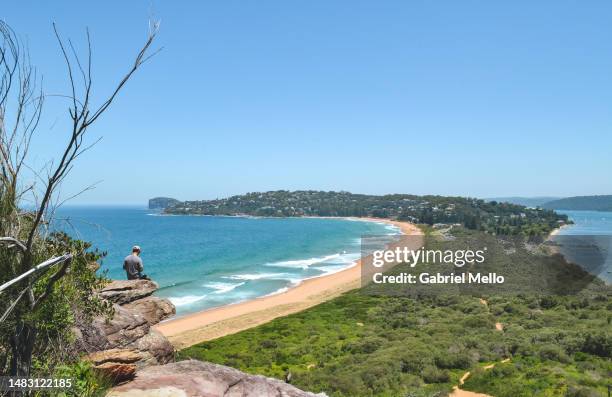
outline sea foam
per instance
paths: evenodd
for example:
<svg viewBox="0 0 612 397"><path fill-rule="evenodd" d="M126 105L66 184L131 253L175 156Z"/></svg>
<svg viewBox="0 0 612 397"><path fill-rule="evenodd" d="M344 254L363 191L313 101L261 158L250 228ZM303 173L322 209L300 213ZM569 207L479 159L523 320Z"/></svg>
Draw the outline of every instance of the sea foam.
<svg viewBox="0 0 612 397"><path fill-rule="evenodd" d="M241 286L245 284L245 282L235 283L234 284L230 283L216 282L213 282L202 285L205 287L215 290L213 293L216 294L222 294L233 290L236 288Z"/></svg>
<svg viewBox="0 0 612 397"><path fill-rule="evenodd" d="M288 291L289 287L282 287L277 290L263 296L271 296L283 293L287 291Z"/></svg>
<svg viewBox="0 0 612 397"><path fill-rule="evenodd" d="M299 268L306 269L312 265L329 261L333 259L339 258L342 254L335 254L331 255L326 256L300 260L294 260L282 261L270 263L265 264L265 266L278 267L295 268Z"/></svg>
<svg viewBox="0 0 612 397"><path fill-rule="evenodd" d="M250 281L264 279L286 279L288 274L282 273L254 273L252 274L240 274L225 276L221 277L225 279L239 280L243 280Z"/></svg>
<svg viewBox="0 0 612 397"><path fill-rule="evenodd" d="M199 301L205 298L208 295L199 295L201 296L193 295L185 295L187 296L175 297L170 297L168 298L176 307L189 305Z"/></svg>

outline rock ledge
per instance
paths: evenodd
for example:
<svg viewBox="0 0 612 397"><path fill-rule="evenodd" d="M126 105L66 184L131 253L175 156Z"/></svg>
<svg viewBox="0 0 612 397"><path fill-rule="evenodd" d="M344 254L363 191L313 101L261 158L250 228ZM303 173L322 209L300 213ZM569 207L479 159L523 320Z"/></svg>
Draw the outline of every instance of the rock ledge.
<svg viewBox="0 0 612 397"><path fill-rule="evenodd" d="M164 364L174 360L174 348L165 337L150 327L176 313L174 305L166 299L150 295L158 289L157 283L147 280L116 280L111 282L98 292L99 296L113 304L114 313L111 319L101 316L94 318L92 322L81 326L77 332L84 351L91 352L85 358L93 363L95 368L107 375L117 383L134 377L136 370L151 365Z"/></svg>
<svg viewBox="0 0 612 397"><path fill-rule="evenodd" d="M85 351L90 352L85 358L93 363L95 368L107 376L116 384L120 384L109 391L106 397L292 397L326 397L324 393L318 394L303 391L291 385L276 379L247 374L229 367L195 360L174 362L174 348L163 335L152 329L152 326L175 313L175 307L170 301L152 295L158 287L157 283L146 280L122 280L111 282L98 292L99 296L112 303L114 311L112 319L100 316L78 328L76 333Z"/></svg>
<svg viewBox="0 0 612 397"><path fill-rule="evenodd" d="M247 374L229 367L195 360L187 360L169 364L149 367L138 371L136 378L129 383L115 387L105 397L142 397L146 396L155 397L256 397L327 397L324 393L316 394L300 390L293 386L276 379Z"/></svg>

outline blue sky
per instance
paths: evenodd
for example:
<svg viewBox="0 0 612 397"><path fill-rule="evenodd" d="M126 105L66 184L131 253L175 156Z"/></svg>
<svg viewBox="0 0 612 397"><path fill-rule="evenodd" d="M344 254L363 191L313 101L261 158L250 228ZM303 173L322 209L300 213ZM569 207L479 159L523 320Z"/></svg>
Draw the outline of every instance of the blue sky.
<svg viewBox="0 0 612 397"><path fill-rule="evenodd" d="M29 44L32 60L43 74L46 92L59 93L68 89L64 66L52 33L51 21L55 21L64 36L72 38L78 48L83 49L85 27L90 27L94 48L94 89L99 100L123 74L146 35L147 21L152 9L162 25L157 45L165 47L129 84L104 118L90 131L90 141L102 135L102 141L82 158L63 188L65 196L99 180L97 187L77 198L76 203L144 203L150 197L162 195L185 199L206 199L247 192L280 189L346 190L363 193L406 193L480 196L561 196L612 193L612 111L612 3L604 1L524 1L502 2L474 1L241 1L132 1L76 2L12 1L3 3L1 15ZM55 154L66 137L66 103L50 98L33 150L32 166L39 166Z"/></svg>

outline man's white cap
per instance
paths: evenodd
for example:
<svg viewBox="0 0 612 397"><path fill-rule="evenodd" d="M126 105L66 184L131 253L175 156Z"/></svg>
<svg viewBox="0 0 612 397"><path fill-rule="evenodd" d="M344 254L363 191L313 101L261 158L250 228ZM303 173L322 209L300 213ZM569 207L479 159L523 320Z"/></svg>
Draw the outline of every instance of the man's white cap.
<svg viewBox="0 0 612 397"><path fill-rule="evenodd" d="M141 249L140 246L136 245L135 244L132 248L132 252L137 251L139 251L140 253Z"/></svg>

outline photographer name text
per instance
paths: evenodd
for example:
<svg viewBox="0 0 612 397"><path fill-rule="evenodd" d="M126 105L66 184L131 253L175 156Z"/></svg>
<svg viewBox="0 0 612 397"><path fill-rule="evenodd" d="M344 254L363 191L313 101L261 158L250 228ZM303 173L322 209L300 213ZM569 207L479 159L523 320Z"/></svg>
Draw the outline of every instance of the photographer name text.
<svg viewBox="0 0 612 397"><path fill-rule="evenodd" d="M469 272L465 273L457 274L452 273L448 274L436 273L432 274L424 272L419 274L402 273L394 275L386 275L382 273L375 273L372 279L374 283L379 284L501 284L505 281L504 277L495 273L473 273Z"/></svg>

